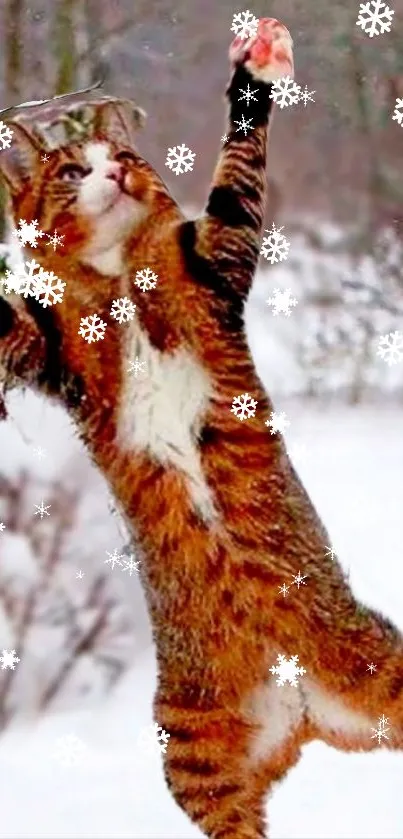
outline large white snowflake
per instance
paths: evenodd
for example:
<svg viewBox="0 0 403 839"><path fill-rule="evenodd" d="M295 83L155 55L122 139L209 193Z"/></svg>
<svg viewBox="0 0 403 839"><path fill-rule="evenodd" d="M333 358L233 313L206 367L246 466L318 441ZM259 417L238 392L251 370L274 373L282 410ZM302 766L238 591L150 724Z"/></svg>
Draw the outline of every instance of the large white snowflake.
<svg viewBox="0 0 403 839"><path fill-rule="evenodd" d="M5 149L10 147L13 135L13 131L2 121L0 119L0 148L4 150Z"/></svg>
<svg viewBox="0 0 403 839"><path fill-rule="evenodd" d="M12 234L18 238L22 246L28 244L33 248L37 248L37 239L41 238L45 235L42 230L38 226L39 223L36 219L29 223L22 219L19 219L19 227L13 230Z"/></svg>
<svg viewBox="0 0 403 839"><path fill-rule="evenodd" d="M134 319L135 312L136 306L131 302L129 298L124 297L113 300L112 305L110 312L110 315L121 324L130 321Z"/></svg>
<svg viewBox="0 0 403 839"><path fill-rule="evenodd" d="M16 650L10 650L10 651L3 649L0 657L1 669L5 669L8 668L14 670L15 668L15 664L19 663L20 661L16 654Z"/></svg>
<svg viewBox="0 0 403 839"><path fill-rule="evenodd" d="M360 5L359 15L357 20L356 25L362 28L365 33L372 37L376 35L383 34L390 31L394 12L383 0L370 0L370 2L362 3Z"/></svg>
<svg viewBox="0 0 403 839"><path fill-rule="evenodd" d="M290 243L282 233L283 227L276 228L273 221L272 228L264 231L270 235L263 238L260 254L264 256L271 264L286 260L287 259L290 246Z"/></svg>
<svg viewBox="0 0 403 839"><path fill-rule="evenodd" d="M53 755L54 759L61 765L65 767L75 767L83 764L88 759L89 750L87 746L80 738L73 734L69 734L57 739Z"/></svg>
<svg viewBox="0 0 403 839"><path fill-rule="evenodd" d="M294 687L298 687L297 677L303 675L307 672L303 667L298 665L298 656L296 655L287 660L284 655L278 654L277 659L278 664L270 668L271 674L279 676L275 683L279 686L284 686L287 682Z"/></svg>
<svg viewBox="0 0 403 839"><path fill-rule="evenodd" d="M244 393L244 394L234 397L231 409L231 412L235 414L236 417L242 421L249 418L254 417L257 405L257 401L250 397L249 393Z"/></svg>
<svg viewBox="0 0 403 839"><path fill-rule="evenodd" d="M276 289L274 291L274 296L270 298L266 301L268 305L273 307L273 315L277 315L281 313L285 314L287 317L291 315L291 307L295 307L297 305L298 301L291 296L291 290L287 289L283 291Z"/></svg>
<svg viewBox="0 0 403 839"><path fill-rule="evenodd" d="M56 275L52 272L43 271L40 275L32 291L32 296L45 308L60 302L62 303L64 291L66 284Z"/></svg>
<svg viewBox="0 0 403 839"><path fill-rule="evenodd" d="M396 101L395 109L391 120L395 120L402 128L403 126L403 98L397 98Z"/></svg>
<svg viewBox="0 0 403 839"><path fill-rule="evenodd" d="M290 426L290 421L286 418L286 414L283 412L278 413L274 412L271 412L270 420L265 421L265 425L270 428L270 433L273 434L277 433L283 434L286 428Z"/></svg>
<svg viewBox="0 0 403 839"><path fill-rule="evenodd" d="M187 172L192 171L194 161L196 154L183 144L169 148L168 149L167 157L165 165L173 171L177 175Z"/></svg>
<svg viewBox="0 0 403 839"><path fill-rule="evenodd" d="M158 723L143 727L137 739L137 745L143 753L152 756L158 755L161 753L166 753L170 734L165 731Z"/></svg>
<svg viewBox="0 0 403 839"><path fill-rule="evenodd" d="M252 121L252 119L246 120L243 114L242 113L241 119L240 121L234 120L234 123L239 126L238 127L235 132L242 131L243 131L245 136L248 134L249 130L253 130Z"/></svg>
<svg viewBox="0 0 403 839"><path fill-rule="evenodd" d="M233 15L233 19L230 31L234 33L243 40L256 36L259 20L248 10L240 13L236 13Z"/></svg>
<svg viewBox="0 0 403 839"><path fill-rule="evenodd" d="M105 330L107 325L97 314L94 314L80 319L80 327L77 333L88 343L99 341L104 339Z"/></svg>
<svg viewBox="0 0 403 839"><path fill-rule="evenodd" d="M380 337L378 344L377 356L379 356L390 366L394 365L403 360L403 332L395 331Z"/></svg>
<svg viewBox="0 0 403 839"><path fill-rule="evenodd" d="M283 109L299 102L301 91L301 87L288 75L272 83L272 90L270 96L282 110Z"/></svg>
<svg viewBox="0 0 403 839"><path fill-rule="evenodd" d="M116 564L120 566L122 565L121 559L123 559L123 553L121 556L118 552L117 549L114 549L113 553L111 553L107 551L106 552L109 558L103 562L111 565L112 569L114 569L115 565Z"/></svg>
<svg viewBox="0 0 403 839"><path fill-rule="evenodd" d="M152 271L149 267L145 267L145 268L137 271L135 278L135 284L144 292L155 288L158 279L158 275Z"/></svg>
<svg viewBox="0 0 403 839"><path fill-rule="evenodd" d="M5 288L6 294L14 292L26 298L33 295L37 286L42 280L44 273L44 269L34 260L22 262L17 265L11 270L6 270L5 275L5 279L1 281Z"/></svg>

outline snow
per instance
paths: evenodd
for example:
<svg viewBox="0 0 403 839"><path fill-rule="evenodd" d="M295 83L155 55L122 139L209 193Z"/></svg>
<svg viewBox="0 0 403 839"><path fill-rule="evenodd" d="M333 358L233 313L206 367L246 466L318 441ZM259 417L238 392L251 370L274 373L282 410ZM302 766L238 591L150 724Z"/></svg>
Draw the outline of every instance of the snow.
<svg viewBox="0 0 403 839"><path fill-rule="evenodd" d="M152 723L151 707L156 675L152 647L144 651L110 698L84 711L57 713L7 729L0 742L0 810L2 814L1 835L10 839L125 839L196 839L202 835L173 801L164 783L160 758L145 754L138 746L141 732ZM328 528L335 549L345 569L350 569L350 580L355 594L402 626L401 593L403 586L401 499L403 495L403 440L400 413L389 407L361 408L302 406L299 401L282 403L291 423L285 434L287 444L305 444L308 454L298 467L304 482ZM275 791L268 807L271 839L402 839L403 801L401 794L403 755L381 749L369 754L342 754L319 742L304 747L302 760ZM54 757L59 737L76 736L89 748L89 759L76 767L61 766Z"/></svg>

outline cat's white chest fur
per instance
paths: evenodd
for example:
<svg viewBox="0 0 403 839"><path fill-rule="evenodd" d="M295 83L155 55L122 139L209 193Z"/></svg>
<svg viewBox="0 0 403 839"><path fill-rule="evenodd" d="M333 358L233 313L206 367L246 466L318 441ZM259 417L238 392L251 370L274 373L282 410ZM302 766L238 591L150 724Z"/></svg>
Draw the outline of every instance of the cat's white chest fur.
<svg viewBox="0 0 403 839"><path fill-rule="evenodd" d="M212 520L215 515L213 498L202 470L197 438L212 392L210 378L195 357L185 348L176 350L174 354L163 353L153 347L136 319L126 326L123 344L122 376L123 384L118 412L117 441L124 451L146 451L159 462L176 468L186 478L191 499L195 507L206 520ZM145 374L138 377L128 370L130 361L137 359L145 364Z"/></svg>

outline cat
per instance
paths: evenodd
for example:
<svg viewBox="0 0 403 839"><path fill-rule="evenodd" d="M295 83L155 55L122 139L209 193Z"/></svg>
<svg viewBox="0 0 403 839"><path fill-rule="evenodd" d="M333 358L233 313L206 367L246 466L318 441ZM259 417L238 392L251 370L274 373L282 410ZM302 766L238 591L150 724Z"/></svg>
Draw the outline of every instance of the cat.
<svg viewBox="0 0 403 839"><path fill-rule="evenodd" d="M14 219L37 220L40 230L64 235L63 245L54 252L40 239L27 253L66 282L63 301L45 309L37 299L19 295L0 298L0 372L6 388L26 385L62 402L73 418L92 457L108 481L140 546L140 569L152 625L159 671L153 717L171 735L164 759L165 778L175 800L209 839L263 839L266 835L265 797L300 757L302 745L317 738L343 751L370 750L379 746L371 731L382 713L390 718L389 748L403 748L403 636L386 618L355 600L337 560L327 554L331 541L287 456L281 433L270 434L265 426L273 408L255 370L244 331L243 311L258 259L266 186L266 145L273 109L273 81L293 72L292 40L287 28L271 18L260 20L256 34L244 39L237 37L230 48L229 119L204 215L194 221L185 218L160 177L139 154L127 115L113 103L100 107L93 137L48 152L48 162L40 160L46 148L36 133L11 122L15 135L11 151L0 158ZM306 672L295 685L278 686L272 670L280 656L295 657ZM79 333L81 319L96 313L107 326L100 341L87 344ZM246 393L257 402L255 415L242 422L230 409L235 396ZM134 319L120 324L110 316L112 301L127 297L136 307ZM294 599L281 596L279 586L300 573L307 581ZM154 288L144 291L133 280L148 267L157 277ZM147 365L145 377L136 377L128 369L134 358ZM246 109L240 94L249 84L255 97ZM239 129L243 116L252 122L247 130ZM376 662L377 671L368 675L367 661Z"/></svg>

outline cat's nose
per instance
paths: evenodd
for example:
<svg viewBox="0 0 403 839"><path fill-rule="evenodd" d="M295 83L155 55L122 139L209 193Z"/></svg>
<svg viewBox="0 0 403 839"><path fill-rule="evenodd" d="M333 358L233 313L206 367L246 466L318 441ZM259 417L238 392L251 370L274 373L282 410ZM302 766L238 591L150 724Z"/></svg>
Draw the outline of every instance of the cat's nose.
<svg viewBox="0 0 403 839"><path fill-rule="evenodd" d="M111 167L106 176L109 179L113 180L119 184L119 186L122 186L124 177L124 173L123 168L119 163L115 162L111 166Z"/></svg>

